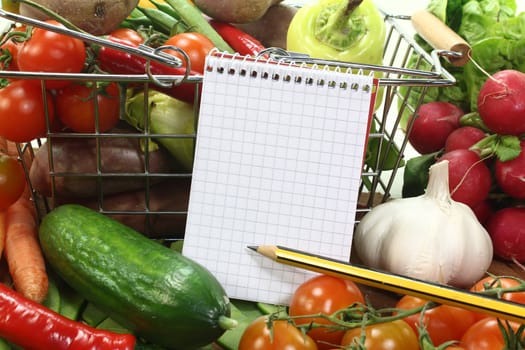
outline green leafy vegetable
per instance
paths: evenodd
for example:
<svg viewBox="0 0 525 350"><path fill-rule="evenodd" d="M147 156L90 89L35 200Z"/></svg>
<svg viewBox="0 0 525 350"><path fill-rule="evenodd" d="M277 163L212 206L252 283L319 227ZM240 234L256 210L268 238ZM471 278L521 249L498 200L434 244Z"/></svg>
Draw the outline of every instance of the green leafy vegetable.
<svg viewBox="0 0 525 350"><path fill-rule="evenodd" d="M427 8L431 12L446 23L451 29L455 31L471 45L473 62L469 62L463 67L455 67L445 60L442 63L443 67L456 78L458 84L448 87L430 87L425 89L417 87L412 87L407 98L407 103L415 107L424 93L423 102L438 101L445 101L453 103L459 106L467 113L477 111L477 95L481 86L486 79L486 73L492 74L503 69L513 69L525 71L525 13L517 14L516 0L431 0ZM424 61L422 65L414 54L408 67L416 67L423 70L431 70L430 65ZM432 51L432 47L416 34L416 41L428 52ZM402 128L406 128L408 116L406 112L400 124ZM400 91L408 91L405 86Z"/></svg>
<svg viewBox="0 0 525 350"><path fill-rule="evenodd" d="M404 171L404 178L402 190L402 196L403 198L419 196L424 193L428 183L429 173L429 169L432 164L434 164L439 153L434 153L422 155L409 159L406 163Z"/></svg>
<svg viewBox="0 0 525 350"><path fill-rule="evenodd" d="M501 161L505 162L514 159L519 156L521 151L520 140L517 136L492 134L479 141L469 149L477 150L481 158L496 156Z"/></svg>

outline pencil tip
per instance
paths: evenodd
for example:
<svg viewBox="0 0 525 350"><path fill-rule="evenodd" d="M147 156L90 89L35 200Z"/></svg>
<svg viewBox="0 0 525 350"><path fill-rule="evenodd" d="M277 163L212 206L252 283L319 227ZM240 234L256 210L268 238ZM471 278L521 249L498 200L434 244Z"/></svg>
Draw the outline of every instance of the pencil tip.
<svg viewBox="0 0 525 350"><path fill-rule="evenodd" d="M255 246L248 246L246 247L254 251L257 251L257 248L259 247Z"/></svg>

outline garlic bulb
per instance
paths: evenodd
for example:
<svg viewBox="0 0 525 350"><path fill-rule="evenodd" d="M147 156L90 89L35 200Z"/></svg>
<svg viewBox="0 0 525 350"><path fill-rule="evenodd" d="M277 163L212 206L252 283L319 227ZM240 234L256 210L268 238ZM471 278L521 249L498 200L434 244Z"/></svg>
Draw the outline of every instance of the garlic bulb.
<svg viewBox="0 0 525 350"><path fill-rule="evenodd" d="M467 205L453 200L450 196L448 178L448 161L444 160L431 166L426 193L417 197L394 199L374 207L359 223L354 234L354 251L365 265L414 278L459 287L469 287L484 275L493 260L493 249L490 236Z"/></svg>

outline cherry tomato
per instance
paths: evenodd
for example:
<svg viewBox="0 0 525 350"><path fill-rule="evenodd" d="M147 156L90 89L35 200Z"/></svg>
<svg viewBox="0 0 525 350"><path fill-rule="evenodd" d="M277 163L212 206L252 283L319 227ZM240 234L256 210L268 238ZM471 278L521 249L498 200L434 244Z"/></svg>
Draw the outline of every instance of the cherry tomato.
<svg viewBox="0 0 525 350"><path fill-rule="evenodd" d="M465 350L497 350L508 349L505 345L505 340L498 323L498 319L494 317L487 317L480 320L470 327L461 339L460 344ZM517 322L509 322L512 332L516 332L520 326ZM506 322L502 320L504 328L508 329Z"/></svg>
<svg viewBox="0 0 525 350"><path fill-rule="evenodd" d="M426 310L423 319L423 323L434 345L438 346L447 341L454 340L459 341L468 328L476 322L477 320L474 312L457 307L445 305L441 305L436 307ZM412 296L405 295L396 303L396 308L407 310L423 306L429 301ZM420 324L420 313L416 313L403 319L417 334L417 325Z"/></svg>
<svg viewBox="0 0 525 350"><path fill-rule="evenodd" d="M130 28L118 28L110 33L110 37L116 38L118 39L127 41L131 43L136 46L140 44L144 43L144 38L136 31Z"/></svg>
<svg viewBox="0 0 525 350"><path fill-rule="evenodd" d="M22 194L26 185L24 171L19 161L13 157L6 155L0 155L0 211L4 211L18 199Z"/></svg>
<svg viewBox="0 0 525 350"><path fill-rule="evenodd" d="M7 86L0 89L0 135L13 142L28 142L44 135L47 129L46 120L46 110L51 124L54 119L54 105L51 94L47 93L45 102L41 87L28 80L17 80L9 83ZM47 107L43 104L47 102Z"/></svg>
<svg viewBox="0 0 525 350"><path fill-rule="evenodd" d="M364 303L364 298L361 291L355 283L349 280L337 278L332 276L324 275L318 275L307 280L297 288L292 296L289 307L289 316L300 316L318 314L322 313L328 315L347 307L357 302ZM329 349L335 344L339 344L344 334L344 331L335 331L328 328L319 327L310 329L307 334L315 340L319 349ZM330 321L320 318L297 318L295 323L300 324L309 323L313 321L324 324L330 324Z"/></svg>
<svg viewBox="0 0 525 350"><path fill-rule="evenodd" d="M78 73L83 70L86 57L85 45L83 41L75 38L40 28L35 28L30 39L24 42L18 53L18 66L21 71L28 71L50 73ZM52 89L60 88L70 84L70 80L46 80L47 88ZM57 21L49 20L47 22L54 25L61 26Z"/></svg>
<svg viewBox="0 0 525 350"><path fill-rule="evenodd" d="M285 320L279 320L272 322L271 332L268 326L268 320L267 316L260 316L253 321L245 330L240 340L238 350L316 350L317 348L313 340L291 324Z"/></svg>
<svg viewBox="0 0 525 350"><path fill-rule="evenodd" d="M419 345L417 335L407 323L401 320L395 320L395 321L376 324L365 327L365 336L364 347L368 350L419 350ZM341 341L341 345L348 346L361 338L362 328L355 328L350 330L346 331Z"/></svg>
<svg viewBox="0 0 525 350"><path fill-rule="evenodd" d="M205 59L209 52L215 47L212 41L202 34L193 32L182 33L177 34L169 38L165 43L165 45L177 47L181 49L189 56L192 70L203 74L204 69ZM185 59L181 54L174 50L166 50L166 52L174 55L182 60L185 66Z"/></svg>
<svg viewBox="0 0 525 350"><path fill-rule="evenodd" d="M495 288L510 288L519 286L520 282L514 279L507 277L498 277L488 276L483 278L474 284L470 289L471 291L475 292L479 292ZM511 292L503 293L501 297L504 301L505 300L521 304L525 304L525 291L521 291L519 292ZM476 313L477 320L489 316L489 315L480 313Z"/></svg>
<svg viewBox="0 0 525 350"><path fill-rule="evenodd" d="M118 86L114 83L100 87L95 84L89 85L78 83L74 83L58 91L56 98L56 103L57 115L61 122L75 132L87 133L96 131L97 112L98 114L98 132L104 132L112 128L118 123L120 106Z"/></svg>

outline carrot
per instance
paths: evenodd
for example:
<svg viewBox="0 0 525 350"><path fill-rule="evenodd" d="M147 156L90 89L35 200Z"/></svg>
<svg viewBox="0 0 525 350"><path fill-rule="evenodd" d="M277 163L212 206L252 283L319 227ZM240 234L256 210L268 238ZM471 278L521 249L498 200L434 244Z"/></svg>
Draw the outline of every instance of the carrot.
<svg viewBox="0 0 525 350"><path fill-rule="evenodd" d="M45 266L45 262L38 239L38 230L36 210L30 198L29 190L29 186L26 186L26 190L19 200L10 206L6 211L5 234L5 254L8 267L15 289L24 296L37 302L41 302L45 299L48 289L48 277Z"/></svg>

